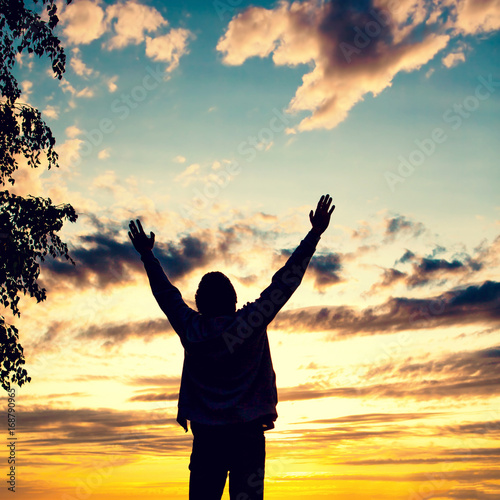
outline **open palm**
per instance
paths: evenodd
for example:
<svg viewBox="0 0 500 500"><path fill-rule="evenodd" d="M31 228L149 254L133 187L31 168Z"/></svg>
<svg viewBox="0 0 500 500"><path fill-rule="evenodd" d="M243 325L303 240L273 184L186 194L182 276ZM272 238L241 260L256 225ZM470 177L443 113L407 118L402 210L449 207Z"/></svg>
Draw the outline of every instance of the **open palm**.
<svg viewBox="0 0 500 500"><path fill-rule="evenodd" d="M321 235L327 228L329 224L331 216L335 208L335 205L331 205L332 199L329 194L327 194L322 196L318 202L317 207L314 213L311 209L309 216L312 225L312 229L316 234Z"/></svg>
<svg viewBox="0 0 500 500"><path fill-rule="evenodd" d="M154 246L155 239L155 235L152 231L149 238L145 233L142 227L141 223L138 218L135 224L134 221L130 221L129 226L130 230L128 234L133 244L135 249L141 254L148 251L151 251Z"/></svg>

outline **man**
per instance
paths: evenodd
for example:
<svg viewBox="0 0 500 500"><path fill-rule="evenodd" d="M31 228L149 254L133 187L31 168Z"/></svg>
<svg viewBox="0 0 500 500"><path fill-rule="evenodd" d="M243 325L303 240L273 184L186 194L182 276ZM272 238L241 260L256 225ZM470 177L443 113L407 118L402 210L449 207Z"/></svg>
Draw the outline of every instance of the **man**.
<svg viewBox="0 0 500 500"><path fill-rule="evenodd" d="M237 295L229 279L220 272L207 273L201 280L195 298L198 311L191 309L183 300L179 290L172 285L152 252L155 236L151 231L149 238L145 233L139 220L130 222L129 236L144 264L154 296L180 338L185 354L179 395L177 420L187 432L189 420L194 438L190 464L190 500L221 500L228 472L230 500L263 500L263 488L265 456L265 431L273 428L276 418L277 392L266 328L299 285L322 233L327 229L334 207L328 194L320 197L315 213L311 210L309 216L312 228L282 268L273 276L272 281L256 301L236 309Z"/></svg>

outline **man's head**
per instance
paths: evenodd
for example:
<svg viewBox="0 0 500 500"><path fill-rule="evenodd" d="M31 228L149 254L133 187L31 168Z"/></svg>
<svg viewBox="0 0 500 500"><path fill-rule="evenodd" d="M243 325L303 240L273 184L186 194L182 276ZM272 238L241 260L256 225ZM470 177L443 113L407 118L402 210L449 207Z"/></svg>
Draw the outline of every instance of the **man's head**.
<svg viewBox="0 0 500 500"><path fill-rule="evenodd" d="M195 297L196 305L200 313L208 317L213 317L233 314L236 310L236 306L237 298L235 290L229 279L222 272L210 272L203 276L198 287Z"/></svg>

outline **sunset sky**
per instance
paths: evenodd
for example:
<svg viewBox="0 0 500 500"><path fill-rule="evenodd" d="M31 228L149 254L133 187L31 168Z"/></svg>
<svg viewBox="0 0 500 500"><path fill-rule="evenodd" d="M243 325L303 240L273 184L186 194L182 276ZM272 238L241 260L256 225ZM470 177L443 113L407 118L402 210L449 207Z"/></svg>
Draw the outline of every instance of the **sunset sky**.
<svg viewBox="0 0 500 500"><path fill-rule="evenodd" d="M266 499L487 500L500 498L500 211L498 166L500 118L500 0L460 0L243 1L74 0L69 7L60 2L58 32L67 54L66 73L60 82L52 76L49 61L23 55L17 59L16 74L24 92L20 100L38 108L56 136L61 168L31 170L22 165L12 192L49 197L56 203L72 203L80 217L61 231L77 266L62 259L44 262L40 278L48 300L20 299L21 318L16 320L32 382L17 390L17 500L186 499L192 436L174 422L184 350L151 294L144 268L127 235L129 219L140 218L146 230L156 233L155 253L190 306L202 274L215 269L226 273L235 285L240 306L255 299L310 228L308 213L322 194L330 193L337 208L299 289L268 329L279 395L277 428L267 433Z"/></svg>

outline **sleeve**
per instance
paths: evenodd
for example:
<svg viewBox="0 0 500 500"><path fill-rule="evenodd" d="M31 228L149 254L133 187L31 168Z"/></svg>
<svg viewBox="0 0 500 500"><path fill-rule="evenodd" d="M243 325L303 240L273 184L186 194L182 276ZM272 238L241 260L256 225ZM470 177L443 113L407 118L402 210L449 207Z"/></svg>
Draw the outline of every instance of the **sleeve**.
<svg viewBox="0 0 500 500"><path fill-rule="evenodd" d="M148 276L152 292L158 304L167 317L170 323L183 342L184 342L188 323L194 319L198 314L185 303L179 290L171 283L163 270L159 261L151 251L140 255Z"/></svg>
<svg viewBox="0 0 500 500"><path fill-rule="evenodd" d="M252 303L248 304L244 309L249 322L259 323L267 326L272 321L279 311L289 299L300 284L310 261L316 249L320 237L310 231L289 258L283 267L275 273L269 286L263 291L258 299ZM254 319L251 319L252 314Z"/></svg>

